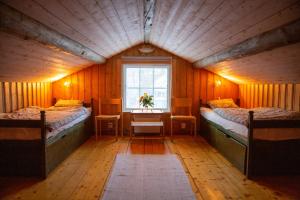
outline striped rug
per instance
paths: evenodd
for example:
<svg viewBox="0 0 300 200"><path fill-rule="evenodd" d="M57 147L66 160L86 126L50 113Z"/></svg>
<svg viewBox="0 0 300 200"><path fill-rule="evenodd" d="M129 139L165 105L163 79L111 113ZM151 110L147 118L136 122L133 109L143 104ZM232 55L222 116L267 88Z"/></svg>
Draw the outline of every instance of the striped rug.
<svg viewBox="0 0 300 200"><path fill-rule="evenodd" d="M103 193L102 198L104 200L159 200L161 199L166 200L192 200L196 199L191 187L188 179L181 164L176 155L132 155L118 154L110 176Z"/></svg>

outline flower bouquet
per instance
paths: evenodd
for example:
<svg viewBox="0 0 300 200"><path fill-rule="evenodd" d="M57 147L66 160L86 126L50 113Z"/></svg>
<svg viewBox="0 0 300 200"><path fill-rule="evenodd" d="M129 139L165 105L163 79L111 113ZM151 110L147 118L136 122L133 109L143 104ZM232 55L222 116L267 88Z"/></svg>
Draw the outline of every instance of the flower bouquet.
<svg viewBox="0 0 300 200"><path fill-rule="evenodd" d="M153 97L154 96L149 95L146 93L145 92L143 96L140 96L139 100L140 106L141 104L144 108L148 109L148 107L152 107L154 106Z"/></svg>

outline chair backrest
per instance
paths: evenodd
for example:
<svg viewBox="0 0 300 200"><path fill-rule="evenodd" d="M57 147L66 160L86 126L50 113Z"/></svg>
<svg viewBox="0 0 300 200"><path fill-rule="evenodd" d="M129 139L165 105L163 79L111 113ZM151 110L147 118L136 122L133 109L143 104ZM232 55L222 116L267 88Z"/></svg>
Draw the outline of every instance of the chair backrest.
<svg viewBox="0 0 300 200"><path fill-rule="evenodd" d="M116 111L115 109L113 110L119 113L122 113L122 99L120 98L101 98L103 99L99 99L99 114L103 114L102 113L103 106L108 105L112 106L116 106Z"/></svg>
<svg viewBox="0 0 300 200"><path fill-rule="evenodd" d="M191 108L192 110L192 99L190 98L172 98L172 114L176 114L177 107L178 108L186 108L188 111L188 115L192 115Z"/></svg>

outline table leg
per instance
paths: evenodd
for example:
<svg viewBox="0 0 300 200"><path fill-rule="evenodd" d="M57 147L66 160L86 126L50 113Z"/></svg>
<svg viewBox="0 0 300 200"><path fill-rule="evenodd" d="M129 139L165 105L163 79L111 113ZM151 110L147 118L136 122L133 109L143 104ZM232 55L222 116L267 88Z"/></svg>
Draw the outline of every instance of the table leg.
<svg viewBox="0 0 300 200"><path fill-rule="evenodd" d="M172 131L170 133L171 137L171 141L173 141L173 119L171 117L171 127L170 131Z"/></svg>
<svg viewBox="0 0 300 200"><path fill-rule="evenodd" d="M130 121L129 133L130 131L130 141L132 138L132 126Z"/></svg>
<svg viewBox="0 0 300 200"><path fill-rule="evenodd" d="M123 131L123 115L121 115L121 136L123 137L124 136Z"/></svg>
<svg viewBox="0 0 300 200"><path fill-rule="evenodd" d="M118 139L118 119L115 119L115 132L116 142Z"/></svg>
<svg viewBox="0 0 300 200"><path fill-rule="evenodd" d="M97 126L98 121L95 117L95 136L97 141L98 137L98 124Z"/></svg>
<svg viewBox="0 0 300 200"><path fill-rule="evenodd" d="M164 125L165 125L164 123L162 127L163 135L163 140L165 140L165 129Z"/></svg>
<svg viewBox="0 0 300 200"><path fill-rule="evenodd" d="M190 120L191 124L190 122L190 135L192 136L193 135L194 125L194 120Z"/></svg>
<svg viewBox="0 0 300 200"><path fill-rule="evenodd" d="M194 135L196 138L197 134L197 120L195 118L194 123Z"/></svg>
<svg viewBox="0 0 300 200"><path fill-rule="evenodd" d="M102 120L100 118L99 121L99 134L100 138L102 135L102 131L101 126L102 128L102 122L101 124Z"/></svg>

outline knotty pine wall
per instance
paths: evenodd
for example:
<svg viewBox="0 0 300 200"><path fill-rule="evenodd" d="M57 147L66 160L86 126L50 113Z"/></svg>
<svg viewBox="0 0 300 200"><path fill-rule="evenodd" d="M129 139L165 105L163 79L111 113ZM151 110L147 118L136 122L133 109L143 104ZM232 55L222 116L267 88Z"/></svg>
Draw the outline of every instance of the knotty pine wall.
<svg viewBox="0 0 300 200"><path fill-rule="evenodd" d="M212 72L208 71L204 69L194 68L194 97L193 95L194 108L199 108L199 103L201 98L203 104L210 100L221 98L233 98L234 102L235 101L239 98L239 86L236 84ZM217 85L216 83L217 81L221 81L221 85ZM194 112L199 112L199 109L194 109Z"/></svg>
<svg viewBox="0 0 300 200"><path fill-rule="evenodd" d="M300 84L245 84L243 85L239 85L240 93L241 107L249 108L258 107L279 107L287 110L291 110L300 111Z"/></svg>
<svg viewBox="0 0 300 200"><path fill-rule="evenodd" d="M142 45L138 45L108 59L106 63L94 65L64 78L53 83L53 97L65 99L79 99L89 101L93 97L95 101L95 113L98 114L98 103L99 98L121 98L122 94L122 72L123 56L141 56L141 54L138 50ZM202 69L197 69L193 68L191 63L181 58L154 46L155 51L146 56L162 56L171 57L172 73L172 97L183 98L187 97L192 98L194 102L193 107L194 115L198 115L199 111L199 100L202 99L205 101L219 97L225 97L238 98L238 85L224 79L217 75ZM124 113L124 133L128 132L130 118L128 113ZM169 132L169 118L170 114L166 113L163 117L166 123L166 132ZM217 80L222 80L222 85L220 88L216 88L214 82ZM66 81L71 83L70 87L65 87L64 84ZM108 113L112 110L103 110Z"/></svg>
<svg viewBox="0 0 300 200"><path fill-rule="evenodd" d="M33 106L47 107L51 106L52 98L52 92L51 83L33 82L34 83L18 82L0 82L0 112L11 112L24 107Z"/></svg>

